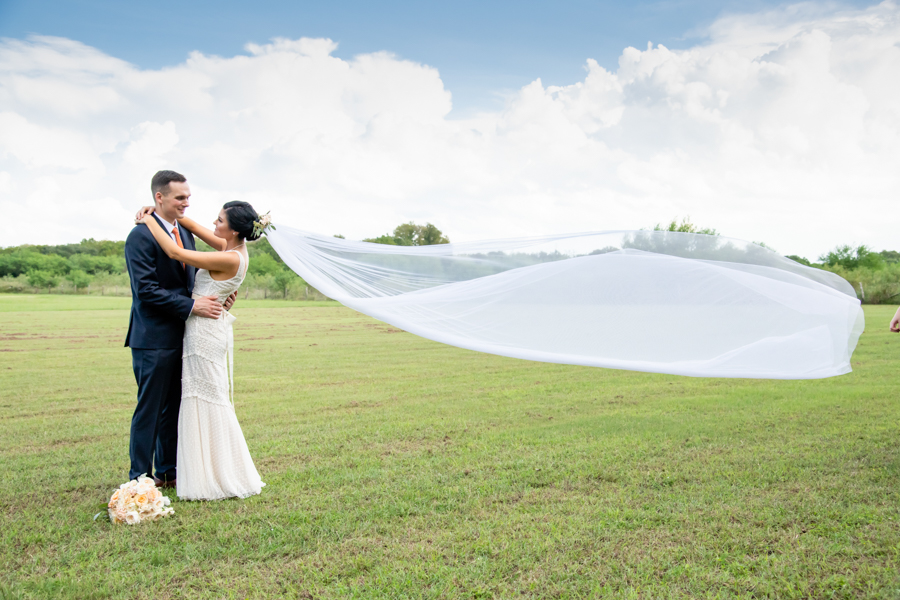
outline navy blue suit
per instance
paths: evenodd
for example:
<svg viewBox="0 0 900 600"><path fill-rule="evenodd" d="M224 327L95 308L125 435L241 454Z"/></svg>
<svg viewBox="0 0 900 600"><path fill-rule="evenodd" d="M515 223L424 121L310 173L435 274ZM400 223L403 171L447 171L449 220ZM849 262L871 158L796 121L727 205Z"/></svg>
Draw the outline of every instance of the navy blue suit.
<svg viewBox="0 0 900 600"><path fill-rule="evenodd" d="M131 423L130 453L131 465L129 477L133 479L145 473L151 475L155 457L156 476L165 480L176 479L177 427L181 396L181 370L184 328L193 306L191 295L196 269L169 258L158 244L147 226L138 224L130 233L125 243L125 254L133 298L128 332L124 346L132 348L133 368L138 387L137 404ZM193 235L179 226L178 230L185 249L195 250Z"/></svg>

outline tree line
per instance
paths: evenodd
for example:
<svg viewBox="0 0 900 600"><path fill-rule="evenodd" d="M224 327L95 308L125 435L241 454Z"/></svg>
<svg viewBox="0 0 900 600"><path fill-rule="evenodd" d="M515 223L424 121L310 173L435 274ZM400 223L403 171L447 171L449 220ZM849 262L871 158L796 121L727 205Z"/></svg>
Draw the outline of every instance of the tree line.
<svg viewBox="0 0 900 600"><path fill-rule="evenodd" d="M900 252L891 250L876 252L866 245L844 245L837 246L833 249L819 256L817 260L811 260L798 255L785 255L790 259L807 266L833 272L839 275L852 284L863 303L872 304L897 303L900 299ZM698 227L685 218L680 223L674 219L666 225L658 224L652 229L658 231L667 231L719 235L715 229ZM763 242L754 242L762 247L772 249Z"/></svg>
<svg viewBox="0 0 900 600"><path fill-rule="evenodd" d="M0 249L0 293L30 292L65 293L90 293L106 295L130 295L130 285L124 255L125 241L100 241L86 239L76 244L50 245L23 245ZM322 295L286 266L265 237L247 244L251 267L240 292L245 298L324 299ZM449 239L433 224L418 225L410 221L397 226L392 233L364 240L376 243L407 246L449 243ZM210 247L196 238L197 250L212 251Z"/></svg>
<svg viewBox="0 0 900 600"><path fill-rule="evenodd" d="M100 241L86 239L77 244L51 245L24 245L0 249L0 293L20 292L79 293L130 295L130 286L124 259L124 241ZM786 257L804 265L830 271L842 276L856 288L858 296L866 303L894 303L900 301L900 251L874 251L866 245L840 245L812 261L795 254ZM324 299L322 295L286 266L264 237L247 245L250 258L250 268L240 294L247 298ZM431 222L424 225L408 222L399 225L391 232L362 241L401 246L417 246L449 243L449 238ZM656 225L653 230L719 235L715 229L698 227L687 219ZM212 250L198 238L197 249L207 251Z"/></svg>

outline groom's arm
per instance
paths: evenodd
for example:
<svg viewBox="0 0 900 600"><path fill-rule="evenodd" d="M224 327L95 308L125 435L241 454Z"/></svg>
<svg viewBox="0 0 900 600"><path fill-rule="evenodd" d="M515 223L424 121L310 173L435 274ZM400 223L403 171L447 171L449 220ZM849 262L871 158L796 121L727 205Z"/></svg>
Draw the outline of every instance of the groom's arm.
<svg viewBox="0 0 900 600"><path fill-rule="evenodd" d="M133 231L128 237L125 247L125 255L130 274L134 282L136 291L140 300L165 313L176 315L183 320L187 320L191 313L194 303L194 299L166 290L160 286L155 268L156 258L153 248L155 244L152 240L139 238L140 234Z"/></svg>

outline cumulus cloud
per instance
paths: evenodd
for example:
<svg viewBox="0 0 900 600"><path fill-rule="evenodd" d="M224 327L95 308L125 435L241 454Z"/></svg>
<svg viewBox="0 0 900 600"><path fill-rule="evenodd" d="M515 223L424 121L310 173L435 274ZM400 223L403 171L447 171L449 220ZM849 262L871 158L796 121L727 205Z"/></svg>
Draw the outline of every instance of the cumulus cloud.
<svg viewBox="0 0 900 600"><path fill-rule="evenodd" d="M880 248L899 248L889 218L900 184L900 6L886 2L864 10L833 10L806 3L757 14L728 16L710 25L707 42L683 51L656 46L624 49L614 72L586 57L585 78L566 86L544 86L539 79L517 91L503 109L464 119L451 118L452 99L436 69L382 52L343 60L332 56L337 46L328 39L275 40L266 45L248 45L246 55L222 57L193 53L182 65L146 71L72 40L42 37L0 42L0 210L41 215L27 231L0 219L3 244L75 241L83 237L123 238L130 227L129 214L149 200L149 177L160 167L185 172L194 192L192 216L211 219L223 201L245 198L286 225L358 238L379 234L406 220L435 222L456 240L582 230L637 228L679 215L738 237L764 241L784 252L814 256L842 242L868 243Z"/></svg>
<svg viewBox="0 0 900 600"><path fill-rule="evenodd" d="M173 121L168 121L162 124L151 122L140 123L131 132L131 139L123 153L124 161L138 168L162 168L166 161L165 156L178 145L179 139Z"/></svg>

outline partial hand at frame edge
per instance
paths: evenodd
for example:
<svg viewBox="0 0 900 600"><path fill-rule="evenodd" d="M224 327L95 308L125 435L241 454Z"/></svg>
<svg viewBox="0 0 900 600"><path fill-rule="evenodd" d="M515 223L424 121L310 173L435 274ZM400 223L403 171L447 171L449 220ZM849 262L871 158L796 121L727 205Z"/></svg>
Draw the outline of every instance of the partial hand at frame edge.
<svg viewBox="0 0 900 600"><path fill-rule="evenodd" d="M893 332L900 332L900 308L898 308L890 323L890 330Z"/></svg>

